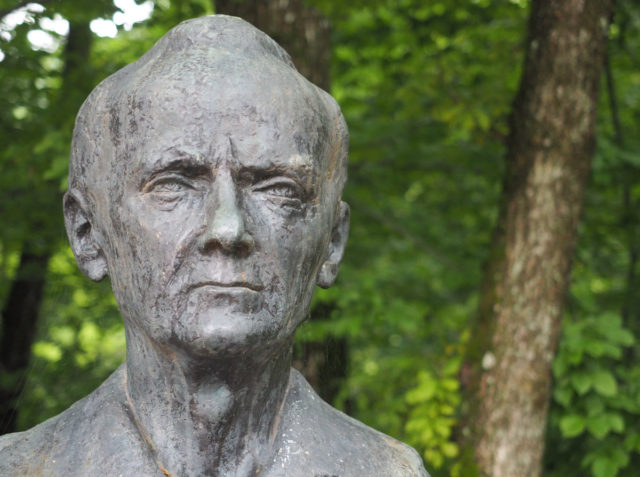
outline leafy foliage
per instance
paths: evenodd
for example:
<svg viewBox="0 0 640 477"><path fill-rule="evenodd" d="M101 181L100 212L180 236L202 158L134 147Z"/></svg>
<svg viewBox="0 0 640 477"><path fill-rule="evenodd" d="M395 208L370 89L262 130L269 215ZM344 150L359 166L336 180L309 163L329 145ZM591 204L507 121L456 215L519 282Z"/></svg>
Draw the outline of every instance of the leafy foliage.
<svg viewBox="0 0 640 477"><path fill-rule="evenodd" d="M597 317L589 317L574 323L566 323L564 338L554 365L554 375L556 382L554 393L555 409L551 416L552 434L558 426L563 441L562 448L580 447L582 451L574 455L580 456L580 466L589 468L595 477L622 475L634 475L633 467L621 472L629 466L632 457L637 460L640 447L639 435L636 429L640 412L640 387L637 383L640 370L637 365L629 363L624 354L637 343L632 333L623 326L618 314L605 314ZM568 469L561 465L554 465L554 475L563 475Z"/></svg>
<svg viewBox="0 0 640 477"><path fill-rule="evenodd" d="M342 2L319 0L313 2L329 16L333 33L332 92L342 106L351 131L350 179L344 196L352 209L351 237L337 285L317 293L314 310L330 310L330 320L311 320L300 329L300 342L330 336L347 339L349 349L348 375L334 404L365 422L418 448L433 475L461 475L457 437L461 400L458 379L489 248L501 185L507 117L520 74L527 9L527 1L385 0ZM0 221L0 299L5 297L25 240L36 236L43 247L53 247L46 292L28 385L20 405L20 427L27 428L63 409L98 385L124 358L124 334L108 283L93 284L79 275L64 240L59 199L65 187L70 132L79 100L102 78L142 55L167 29L183 19L212 12L210 0L156 0L152 18L112 38L92 37L90 59L74 78L65 79L64 35L49 32L60 46L52 51L36 50L27 35L57 13L75 23L110 17L117 10L110 0L87 2L68 0L48 3L45 10L2 34L0 70L0 138L5 146L0 152ZM596 477L634 475L640 451L639 301L636 291L640 239L640 140L633 134L640 118L640 71L634 53L640 49L640 9L631 0L619 1L611 35L610 55L623 141L613 128L606 86L601 98L599 144L586 206L562 338L554 368L555 386L547 439L546 476L592 475Z"/></svg>

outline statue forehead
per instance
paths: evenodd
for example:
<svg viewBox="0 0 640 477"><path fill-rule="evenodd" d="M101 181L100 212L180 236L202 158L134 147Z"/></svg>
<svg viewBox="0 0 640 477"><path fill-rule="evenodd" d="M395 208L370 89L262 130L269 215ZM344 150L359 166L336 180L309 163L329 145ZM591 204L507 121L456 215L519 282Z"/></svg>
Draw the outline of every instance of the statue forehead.
<svg viewBox="0 0 640 477"><path fill-rule="evenodd" d="M147 112L197 114L207 113L231 115L235 113L245 115L253 112L266 121L270 118L277 118L281 120L313 122L320 126L322 122L328 120L327 112L318 94L309 85L302 82L291 73L267 62L245 61L235 61L229 63L225 62L198 68L188 69L176 65L170 74L147 77L128 92L124 105L134 112L138 110Z"/></svg>
<svg viewBox="0 0 640 477"><path fill-rule="evenodd" d="M247 58L216 50L196 51L184 55L170 55L138 70L121 82L119 88L113 92L111 114L118 116L119 134L132 139L148 133L146 126L159 125L175 129L196 127L204 129L224 125L228 130L224 134L232 133L237 136L256 133L247 129L248 124L271 130L275 135L286 134L298 136L297 140L310 142L310 146L317 146L319 142L326 140L330 119L325 105L317 88L306 81L293 69L276 60L268 58ZM216 130L209 129L205 134L216 134Z"/></svg>

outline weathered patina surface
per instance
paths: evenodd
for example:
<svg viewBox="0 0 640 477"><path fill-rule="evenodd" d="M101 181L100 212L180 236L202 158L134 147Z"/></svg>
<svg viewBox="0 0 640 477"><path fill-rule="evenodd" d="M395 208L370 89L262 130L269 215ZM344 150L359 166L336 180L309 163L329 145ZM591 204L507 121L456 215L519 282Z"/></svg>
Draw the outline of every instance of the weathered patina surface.
<svg viewBox="0 0 640 477"><path fill-rule="evenodd" d="M340 198L346 177L348 132L340 110L332 97L303 78L294 68L288 56L274 41L244 21L233 17L215 16L186 21L173 29L139 60L106 79L90 95L77 117L70 166L69 189L63 201L67 230L79 267L92 281L109 277L126 326L127 360L99 389L61 414L30 430L0 438L0 475L349 476L426 476L420 460L414 450L344 415L323 402L297 372L291 370L291 348L296 329L306 317L316 285L328 288L336 278L348 234L349 208Z"/></svg>

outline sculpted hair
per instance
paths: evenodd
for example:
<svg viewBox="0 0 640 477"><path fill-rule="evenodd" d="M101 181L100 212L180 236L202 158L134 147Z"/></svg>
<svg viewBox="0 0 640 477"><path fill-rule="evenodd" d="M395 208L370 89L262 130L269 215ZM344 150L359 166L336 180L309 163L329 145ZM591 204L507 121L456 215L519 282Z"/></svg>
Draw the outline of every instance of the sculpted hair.
<svg viewBox="0 0 640 477"><path fill-rule="evenodd" d="M304 79L299 75L288 54L271 38L245 21L234 17L218 15L188 20L174 27L137 61L121 69L101 82L91 93L82 105L76 119L72 143L69 170L69 189L80 195L86 202L91 211L95 210L96 197L93 191L101 174L117 174L120 151L124 135L134 133L135 127L128 127L122 109L131 111L138 107L133 93L151 79L162 80L168 71L177 74L184 69L198 71L213 68L222 61L234 62L234 58L257 62L277 62L281 67L308 84L307 91L317 98L328 120L329 129L325 131L329 158L327 173L330 180L335 180L335 198L340 199L347 175L348 132L345 120L335 100L326 92ZM96 164L101 164L100 173L96 170Z"/></svg>

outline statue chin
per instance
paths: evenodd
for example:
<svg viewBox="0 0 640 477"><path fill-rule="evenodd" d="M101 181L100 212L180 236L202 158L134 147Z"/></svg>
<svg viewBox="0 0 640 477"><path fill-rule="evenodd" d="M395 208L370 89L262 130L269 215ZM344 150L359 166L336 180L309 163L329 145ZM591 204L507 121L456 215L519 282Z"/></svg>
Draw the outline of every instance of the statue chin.
<svg viewBox="0 0 640 477"><path fill-rule="evenodd" d="M242 355L248 357L253 353L267 353L290 343L292 335L284 335L283 324L262 320L260 315L223 311L213 309L190 315L188 327L178 323L172 331L168 343L177 347L187 354L203 357L208 356L212 357Z"/></svg>

